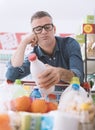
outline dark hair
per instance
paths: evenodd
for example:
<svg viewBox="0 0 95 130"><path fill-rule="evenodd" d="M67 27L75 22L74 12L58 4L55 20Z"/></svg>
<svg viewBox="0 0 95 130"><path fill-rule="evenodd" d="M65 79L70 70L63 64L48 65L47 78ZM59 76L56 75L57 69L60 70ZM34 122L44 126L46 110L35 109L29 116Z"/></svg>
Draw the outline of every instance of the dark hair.
<svg viewBox="0 0 95 130"><path fill-rule="evenodd" d="M51 15L47 12L43 11L37 11L36 14L35 12L31 18L31 24L34 19L38 19L46 16L50 17L52 19Z"/></svg>

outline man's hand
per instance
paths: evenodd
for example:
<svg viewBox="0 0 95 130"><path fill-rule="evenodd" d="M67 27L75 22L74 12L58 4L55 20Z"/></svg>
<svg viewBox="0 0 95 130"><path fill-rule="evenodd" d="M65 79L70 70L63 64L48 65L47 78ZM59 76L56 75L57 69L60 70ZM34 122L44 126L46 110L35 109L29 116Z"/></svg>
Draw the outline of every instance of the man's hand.
<svg viewBox="0 0 95 130"><path fill-rule="evenodd" d="M54 67L46 64L47 69L42 73L39 75L38 76L39 82L38 80L40 87L50 88L48 87L50 87L57 84L62 80L68 83L70 83L71 80L74 75L74 73L70 70L65 69L60 67Z"/></svg>
<svg viewBox="0 0 95 130"><path fill-rule="evenodd" d="M32 33L27 35L26 35L23 40L23 42L27 44L31 44L31 45L33 48L36 44L37 46L38 40L38 39L36 35Z"/></svg>
<svg viewBox="0 0 95 130"><path fill-rule="evenodd" d="M39 83L40 87L42 87L47 88L47 89L56 84L60 81L61 77L60 72L60 68L56 67L52 67L52 66L46 64L47 69L42 73L38 75Z"/></svg>

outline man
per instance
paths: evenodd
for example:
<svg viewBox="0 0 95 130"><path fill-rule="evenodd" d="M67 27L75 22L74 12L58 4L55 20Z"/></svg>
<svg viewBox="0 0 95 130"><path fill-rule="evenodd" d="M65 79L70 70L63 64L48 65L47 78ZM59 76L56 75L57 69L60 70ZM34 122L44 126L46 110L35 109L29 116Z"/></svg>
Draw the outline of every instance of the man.
<svg viewBox="0 0 95 130"><path fill-rule="evenodd" d="M35 52L40 60L46 64L47 68L47 70L38 76L39 80L39 85L42 87L48 88L56 84L61 81L64 81L68 83L70 82L73 76L75 76L79 77L81 84L83 81L83 64L80 47L76 40L72 39L74 38L66 37L68 38L57 37L55 36L56 30L56 28L54 24L53 23L52 17L47 12L43 11L38 11L32 16L31 21L32 30L32 34L28 35L25 39L22 40L13 56L11 57L11 61L9 62L8 67L6 74L7 79L13 81L14 83L15 79L20 79L30 74L30 62L29 62L27 57L24 59L25 50L28 44L30 44L34 47L33 52Z"/></svg>

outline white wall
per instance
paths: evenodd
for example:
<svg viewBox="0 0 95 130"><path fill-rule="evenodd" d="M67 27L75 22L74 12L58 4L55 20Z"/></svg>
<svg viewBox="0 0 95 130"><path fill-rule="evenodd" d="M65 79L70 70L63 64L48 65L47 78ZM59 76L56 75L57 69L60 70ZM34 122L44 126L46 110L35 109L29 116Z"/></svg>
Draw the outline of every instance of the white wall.
<svg viewBox="0 0 95 130"><path fill-rule="evenodd" d="M0 32L29 32L31 31L30 22L31 15L36 11L40 10L44 10L49 12L53 17L54 19L54 24L56 24L57 29L57 33L80 33L81 31L81 27L83 23L83 21L87 14L95 15L95 0L56 0L58 1L54 0L0 0ZM94 69L95 63L94 64L90 63L88 70L91 72L93 72L92 68L93 69ZM1 67L1 69L5 71L5 69L2 69L2 66L5 66L0 63ZM2 75L3 71L1 74L1 78L2 76Z"/></svg>
<svg viewBox="0 0 95 130"><path fill-rule="evenodd" d="M54 23L56 24L57 28L57 33L75 33L79 31L80 29L80 27L83 22L84 17L88 14L94 14L95 12L95 0L57 0L59 1L51 0L0 0L0 31L9 32L29 32L30 30L30 18L33 13L38 10L43 10L47 11L52 15L54 19Z"/></svg>

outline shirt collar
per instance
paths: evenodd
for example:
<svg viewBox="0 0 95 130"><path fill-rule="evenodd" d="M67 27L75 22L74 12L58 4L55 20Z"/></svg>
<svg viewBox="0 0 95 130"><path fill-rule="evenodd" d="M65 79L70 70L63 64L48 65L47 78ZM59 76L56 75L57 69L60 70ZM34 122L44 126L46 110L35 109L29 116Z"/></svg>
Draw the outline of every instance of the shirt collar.
<svg viewBox="0 0 95 130"><path fill-rule="evenodd" d="M45 57L46 55L42 50L39 45L38 48L39 57ZM54 56L56 52L60 50L59 49L57 42L56 41L56 45L54 50L54 54L53 54Z"/></svg>

